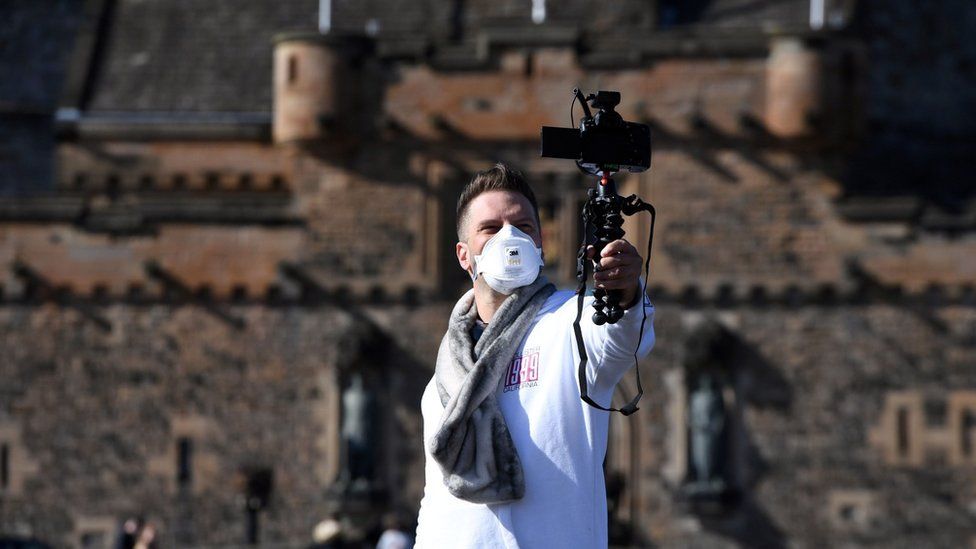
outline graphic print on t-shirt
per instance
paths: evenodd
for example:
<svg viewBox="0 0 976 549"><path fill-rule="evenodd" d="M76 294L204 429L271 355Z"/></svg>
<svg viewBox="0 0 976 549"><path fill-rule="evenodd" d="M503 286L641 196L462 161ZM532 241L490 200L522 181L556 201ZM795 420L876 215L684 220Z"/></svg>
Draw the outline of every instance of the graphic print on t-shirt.
<svg viewBox="0 0 976 549"><path fill-rule="evenodd" d="M514 357L510 365L505 382L504 392L508 392L525 388L529 388L537 386L539 382L539 349L536 348L531 350L527 349L520 355Z"/></svg>

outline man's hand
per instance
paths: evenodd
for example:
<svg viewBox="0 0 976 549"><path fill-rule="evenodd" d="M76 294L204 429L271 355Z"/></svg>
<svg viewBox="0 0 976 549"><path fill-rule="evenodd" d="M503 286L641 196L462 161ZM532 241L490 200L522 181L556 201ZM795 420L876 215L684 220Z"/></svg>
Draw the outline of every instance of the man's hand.
<svg viewBox="0 0 976 549"><path fill-rule="evenodd" d="M629 308L635 304L641 290L639 280L642 269L642 258L634 246L625 240L619 239L609 243L601 252L601 258L599 262L599 268L594 274L594 280L597 288L622 290L621 306L625 309ZM594 246L588 246L587 257L592 259L594 254Z"/></svg>

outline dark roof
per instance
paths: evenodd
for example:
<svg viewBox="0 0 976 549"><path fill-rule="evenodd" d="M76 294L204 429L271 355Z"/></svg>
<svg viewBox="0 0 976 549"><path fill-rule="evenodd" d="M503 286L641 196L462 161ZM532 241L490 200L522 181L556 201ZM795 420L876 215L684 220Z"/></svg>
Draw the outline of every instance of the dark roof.
<svg viewBox="0 0 976 549"><path fill-rule="evenodd" d="M0 13L0 136L0 196L22 195L50 189L54 140L51 118L57 106L66 64L75 30L81 19L81 3L76 0L53 0L42 2L31 0L4 0Z"/></svg>
<svg viewBox="0 0 976 549"><path fill-rule="evenodd" d="M702 5L695 21L699 26L721 28L762 28L766 30L791 29L803 29L809 25L809 0L719 0L715 1L691 0L671 0L660 3L682 6Z"/></svg>
<svg viewBox="0 0 976 549"><path fill-rule="evenodd" d="M316 31L318 23L319 0L212 0L196 3L155 0L116 0L103 33L87 111L270 111L272 98L271 73L273 35L289 31ZM336 32L373 33L379 42L377 52L408 51L412 57L464 49L494 29L509 30L509 46L524 37L528 46L537 43L537 33L550 27L577 30L572 36L586 36L587 47L598 49L604 39L620 45L647 36L675 10L679 17L666 24L667 28L736 29L759 36L764 30L800 27L806 24L808 0L766 0L662 1L656 13L645 0L626 0L610 3L587 0L547 1L547 19L542 29L531 22L532 1L526 0L468 0L464 2L408 0L332 0L332 29Z"/></svg>
<svg viewBox="0 0 976 549"><path fill-rule="evenodd" d="M66 61L76 29L81 19L81 2L74 0L53 0L42 2L31 0L5 0L1 9L2 21L0 25L0 113L14 111L51 112L56 108Z"/></svg>
<svg viewBox="0 0 976 549"><path fill-rule="evenodd" d="M809 14L809 0L660 0L656 11L651 8L654 4L643 0L617 0L613 2L594 0L546 0L546 23L575 26L586 32L597 34L629 33L638 28L651 30L658 22L667 26L694 25L700 27L735 27L747 29L801 27L807 25ZM519 26L531 20L533 2L529 0L468 0L464 2L442 1L397 0L353 1L334 0L334 26L342 30L362 31L369 20L374 19L380 33L424 33L437 38L451 37L454 25L460 26L463 33L469 35L487 27L502 26Z"/></svg>
<svg viewBox="0 0 976 549"><path fill-rule="evenodd" d="M32 194L53 189L54 127L49 117L30 115L0 114L0 197Z"/></svg>
<svg viewBox="0 0 976 549"><path fill-rule="evenodd" d="M313 30L317 28L318 0L209 0L205 2L171 2L159 0L120 0L115 4L88 110L127 111L151 110L166 111L269 111L271 106L272 37L277 33L292 30Z"/></svg>

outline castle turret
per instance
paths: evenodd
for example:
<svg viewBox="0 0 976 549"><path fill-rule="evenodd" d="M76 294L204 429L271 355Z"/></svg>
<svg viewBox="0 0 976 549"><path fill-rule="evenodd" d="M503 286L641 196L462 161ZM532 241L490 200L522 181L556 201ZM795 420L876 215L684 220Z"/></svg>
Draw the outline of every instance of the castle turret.
<svg viewBox="0 0 976 549"><path fill-rule="evenodd" d="M278 37L275 42L273 70L274 86L274 108L273 135L275 143L316 140L327 138L335 131L342 108L342 82L352 78L344 61L341 39L315 34L290 34Z"/></svg>
<svg viewBox="0 0 976 549"><path fill-rule="evenodd" d="M766 71L766 99L765 116L767 128L775 135L788 138L805 136L813 133L815 118L822 112L823 84L823 64L820 52L801 38L797 37L780 37L774 39L771 45Z"/></svg>

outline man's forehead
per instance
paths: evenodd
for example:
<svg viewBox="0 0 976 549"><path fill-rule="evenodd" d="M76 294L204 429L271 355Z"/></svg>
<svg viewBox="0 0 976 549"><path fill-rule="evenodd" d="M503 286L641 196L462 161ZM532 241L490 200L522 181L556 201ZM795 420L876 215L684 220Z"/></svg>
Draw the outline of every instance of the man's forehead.
<svg viewBox="0 0 976 549"><path fill-rule="evenodd" d="M524 216L534 219L533 209L528 199L520 193L504 190L497 190L483 193L475 198L469 206L469 212L473 221L503 217L509 217Z"/></svg>

